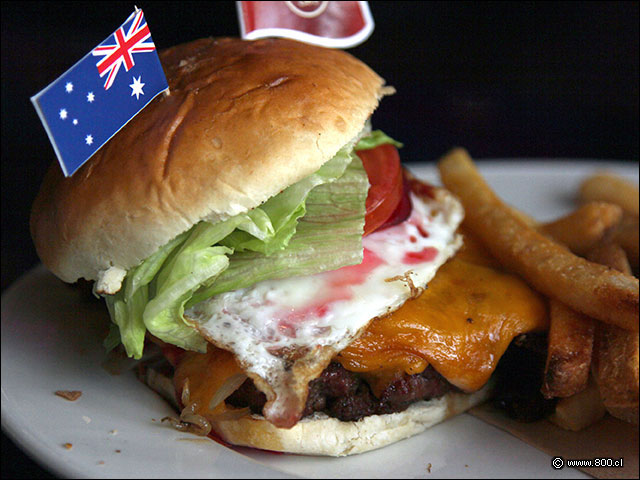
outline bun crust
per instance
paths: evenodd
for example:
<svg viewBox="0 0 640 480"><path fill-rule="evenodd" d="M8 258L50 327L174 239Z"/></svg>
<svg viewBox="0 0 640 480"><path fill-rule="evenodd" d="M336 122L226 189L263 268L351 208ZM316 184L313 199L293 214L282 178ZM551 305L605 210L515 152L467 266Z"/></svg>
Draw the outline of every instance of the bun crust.
<svg viewBox="0 0 640 480"><path fill-rule="evenodd" d="M488 385L473 394L449 393L440 398L417 402L404 411L391 414L367 416L356 422L344 422L318 413L303 419L290 429L278 429L259 415L253 415L234 420L212 422L213 429L221 438L230 444L283 452L311 455L342 456L361 453L388 445L417 434L436 424L461 413L489 398L491 387Z"/></svg>
<svg viewBox="0 0 640 480"><path fill-rule="evenodd" d="M165 50L160 56L170 88L170 95L160 95L135 117L70 178L64 178L58 164L51 165L32 210L31 231L38 254L46 266L64 281L73 282L80 278L100 280L108 269L128 269L135 266L173 238L203 219L219 220L254 208L285 188L314 172L359 134L381 97L390 91L382 79L364 64L345 52L313 46L285 39L267 39L248 42L236 39L202 39Z"/></svg>

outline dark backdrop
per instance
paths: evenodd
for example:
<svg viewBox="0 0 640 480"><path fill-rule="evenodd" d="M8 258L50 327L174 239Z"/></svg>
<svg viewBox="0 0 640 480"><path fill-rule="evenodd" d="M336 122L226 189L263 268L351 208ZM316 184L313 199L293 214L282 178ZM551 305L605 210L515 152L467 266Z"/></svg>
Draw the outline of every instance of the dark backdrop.
<svg viewBox="0 0 640 480"><path fill-rule="evenodd" d="M397 95L385 99L374 117L374 125L406 144L401 155L405 162L432 162L453 145L465 146L475 158L535 157L596 158L638 162L638 2L459 3L415 2L369 2L377 26L370 40L349 51L367 63L397 89ZM2 2L2 290L38 261L28 234L28 213L47 165L56 158L29 99L109 35L133 10L134 2ZM235 36L239 34L235 2L153 2L141 0L136 4L143 9L158 48L206 36ZM25 477L47 475L23 456L2 436L2 477Z"/></svg>

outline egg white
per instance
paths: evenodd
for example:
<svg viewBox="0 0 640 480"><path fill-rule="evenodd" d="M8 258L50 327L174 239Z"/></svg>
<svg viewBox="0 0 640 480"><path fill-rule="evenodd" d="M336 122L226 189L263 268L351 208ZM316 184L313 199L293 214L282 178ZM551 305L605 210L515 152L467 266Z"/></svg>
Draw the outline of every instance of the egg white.
<svg viewBox="0 0 640 480"><path fill-rule="evenodd" d="M286 396L285 373L291 366L278 352L297 349L311 351L315 348L329 346L336 352L346 348L373 318L382 316L396 309L434 277L438 268L457 251L463 241L456 231L463 217L462 206L449 194L438 195L436 200L411 194L412 212L408 219L397 225L371 234L363 238L364 260L362 264L307 276L260 282L248 288L221 294L195 305L185 312L185 317L195 322L199 331L210 341L231 351L246 369L265 380L278 396Z"/></svg>

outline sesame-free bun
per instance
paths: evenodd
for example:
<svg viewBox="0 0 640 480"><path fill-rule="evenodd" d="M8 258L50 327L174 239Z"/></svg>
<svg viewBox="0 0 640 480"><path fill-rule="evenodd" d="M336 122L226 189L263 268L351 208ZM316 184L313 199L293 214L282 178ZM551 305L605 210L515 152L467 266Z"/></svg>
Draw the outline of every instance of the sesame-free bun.
<svg viewBox="0 0 640 480"><path fill-rule="evenodd" d="M70 178L64 177L58 164L51 165L31 211L31 231L37 251L44 264L63 281L73 282L80 278L102 281L112 293L120 287L121 274L117 273L105 282L105 272L121 272L135 266L172 239L205 218L214 222L254 208L290 185L311 174L357 136L382 97L391 90L369 67L345 52L282 39L244 41L237 39L202 39L165 50L160 56L170 88L169 95L159 95Z"/></svg>
<svg viewBox="0 0 640 480"><path fill-rule="evenodd" d="M487 385L483 389L471 394L452 392L438 398L414 403L405 411L389 414L367 416L357 421L341 421L319 412L303 419L290 429L277 428L259 415L249 415L235 420L211 421L213 430L224 440L230 444L283 452L311 455L342 456L361 453L386 446L422 432L434 425L463 412L489 398L491 386Z"/></svg>

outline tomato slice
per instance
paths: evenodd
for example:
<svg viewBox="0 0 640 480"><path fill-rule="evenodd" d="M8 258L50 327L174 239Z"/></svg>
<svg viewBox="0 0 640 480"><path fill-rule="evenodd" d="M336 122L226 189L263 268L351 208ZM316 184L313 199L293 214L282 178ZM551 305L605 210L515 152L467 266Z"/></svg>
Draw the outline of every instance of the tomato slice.
<svg viewBox="0 0 640 480"><path fill-rule="evenodd" d="M364 233L365 236L379 228L394 212L398 206L403 196L403 178L399 155L396 147L390 144L384 144L372 149L360 150L356 152L362 160L369 179L370 186L366 202L366 209Z"/></svg>
<svg viewBox="0 0 640 480"><path fill-rule="evenodd" d="M409 194L412 189L411 184L403 173L403 193L400 201L397 207L391 215L377 230L381 230L401 223L407 219L411 213L412 209L412 202Z"/></svg>

